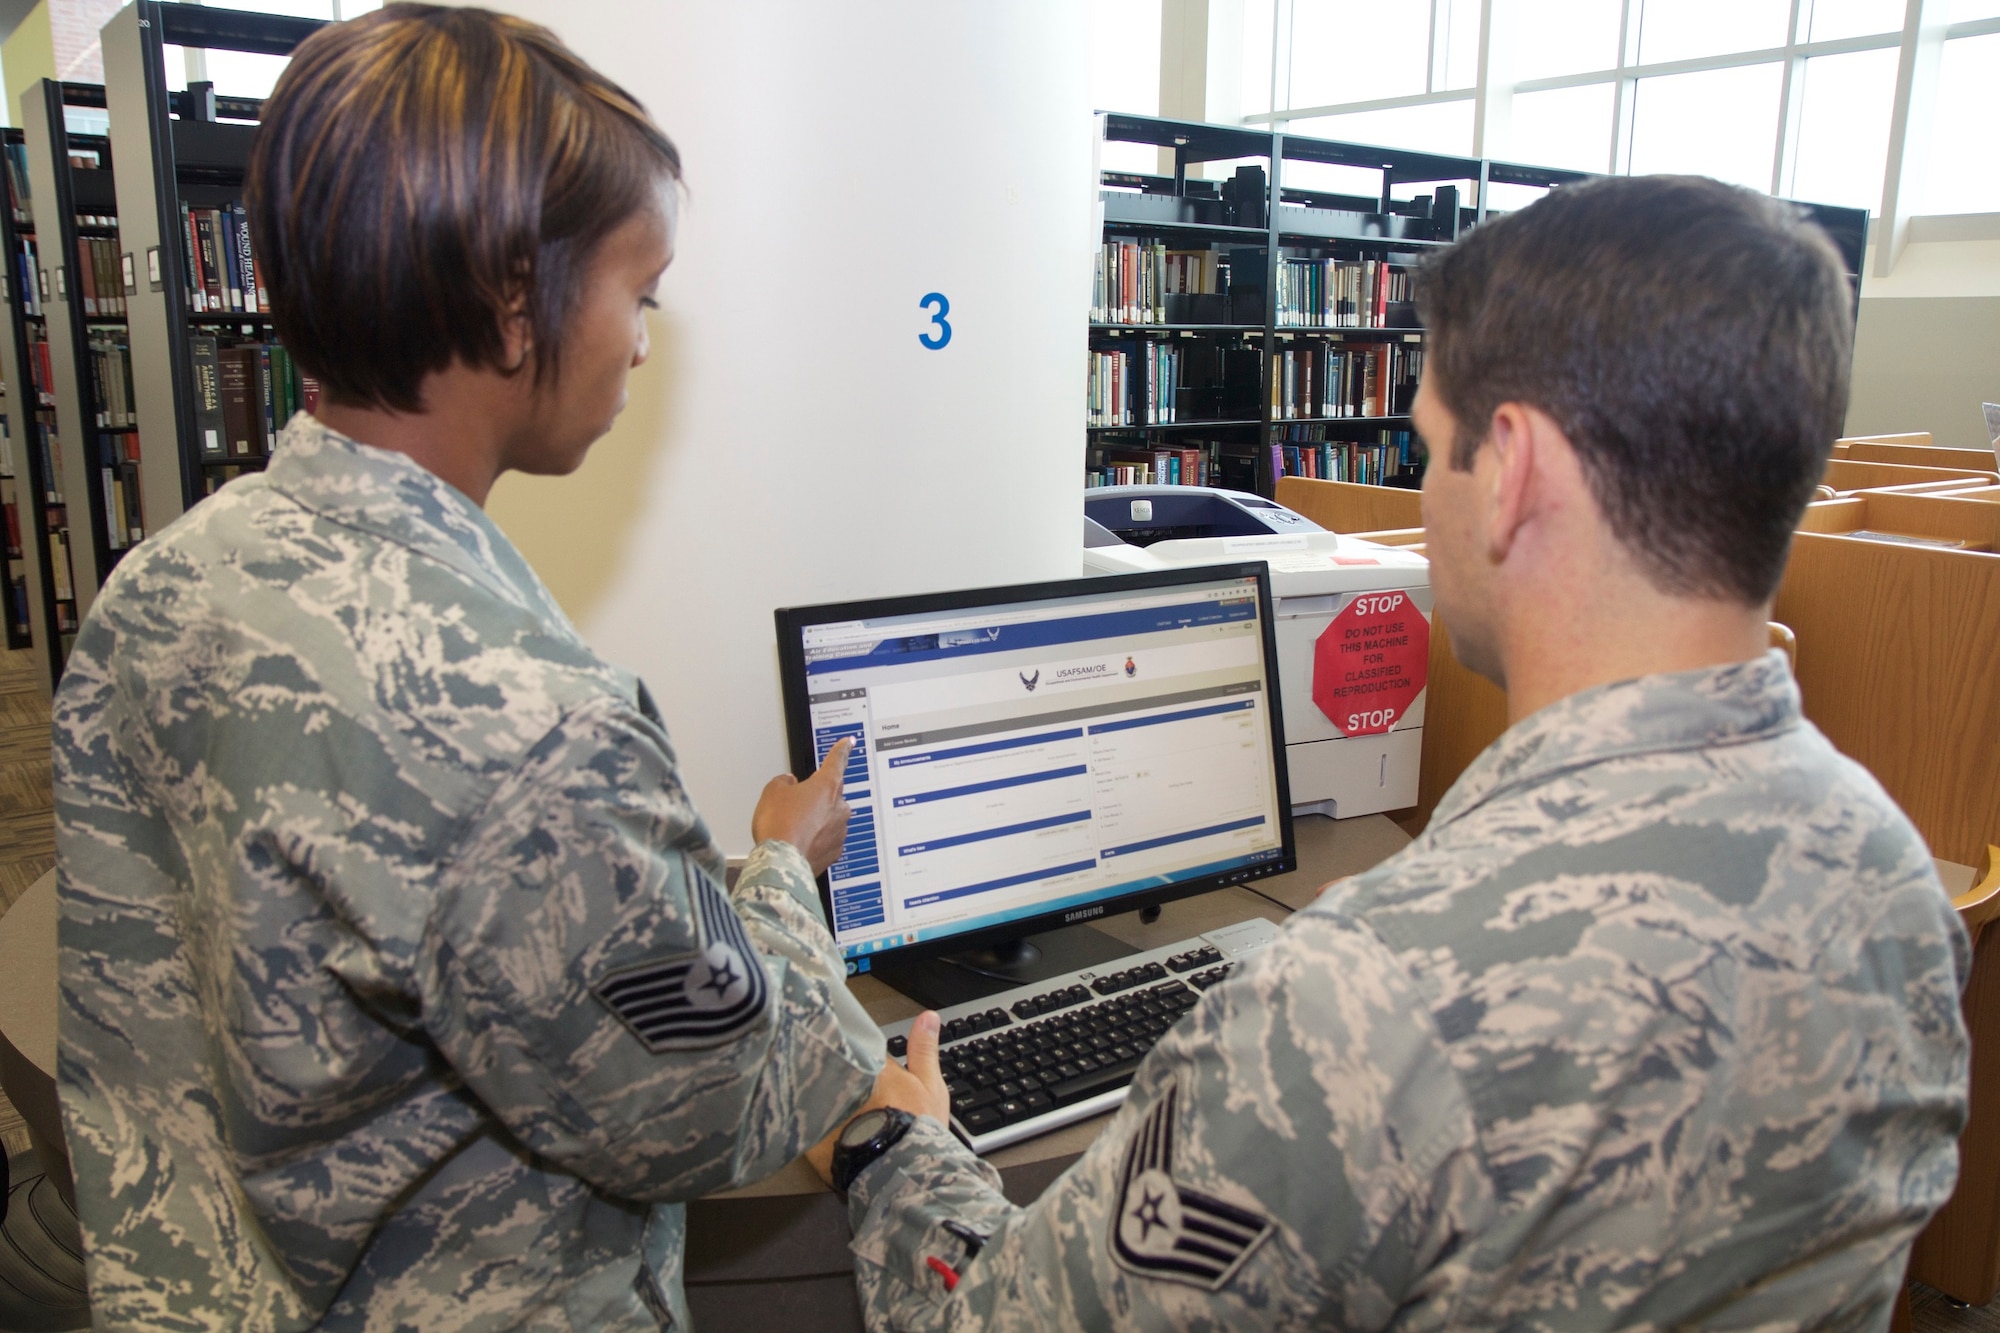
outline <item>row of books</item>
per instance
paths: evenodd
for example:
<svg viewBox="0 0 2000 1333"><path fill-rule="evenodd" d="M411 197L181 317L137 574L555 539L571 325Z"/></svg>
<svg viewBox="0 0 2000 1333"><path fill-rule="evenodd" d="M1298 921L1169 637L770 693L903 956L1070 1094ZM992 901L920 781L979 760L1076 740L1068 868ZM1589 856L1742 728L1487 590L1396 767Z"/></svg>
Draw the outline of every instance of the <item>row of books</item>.
<svg viewBox="0 0 2000 1333"><path fill-rule="evenodd" d="M117 240L107 237L79 236L76 240L76 262L72 279L79 288L86 318L123 318L128 309Z"/></svg>
<svg viewBox="0 0 2000 1333"><path fill-rule="evenodd" d="M1114 452L1101 456L1100 461L1086 472L1086 489L1120 485L1171 485L1204 486L1215 484L1219 446L1210 445L1132 452Z"/></svg>
<svg viewBox="0 0 2000 1333"><path fill-rule="evenodd" d="M95 328L88 339L92 390L96 425L101 429L123 429L137 426L133 387L129 336L122 331Z"/></svg>
<svg viewBox="0 0 2000 1333"><path fill-rule="evenodd" d="M195 387L196 425L203 458L266 457L283 425L299 410L312 411L317 405L320 387L315 379L295 365L285 347L275 342L246 342L224 346L214 336L194 336L190 341Z"/></svg>
<svg viewBox="0 0 2000 1333"><path fill-rule="evenodd" d="M1374 441L1357 440L1277 442L1269 445L1272 477L1293 476L1377 485L1420 475L1423 466L1412 431L1382 431Z"/></svg>
<svg viewBox="0 0 2000 1333"><path fill-rule="evenodd" d="M41 318L44 312L38 275L38 258L34 240L22 237L20 250L12 256L12 271L9 276L11 289L21 308L23 315L30 318Z"/></svg>
<svg viewBox="0 0 2000 1333"><path fill-rule="evenodd" d="M247 215L240 203L218 208L181 205L188 277L190 309L195 313L250 313L269 312L268 298L262 271L253 251Z"/></svg>
<svg viewBox="0 0 2000 1333"><path fill-rule="evenodd" d="M33 222L26 150L25 144L6 143L4 147L5 169L8 198L13 220L17 226L30 226Z"/></svg>
<svg viewBox="0 0 2000 1333"><path fill-rule="evenodd" d="M102 499L105 509L106 546L111 550L122 551L144 539L145 533L139 476L140 439L135 431L99 434L99 462Z"/></svg>
<svg viewBox="0 0 2000 1333"><path fill-rule="evenodd" d="M1423 364L1422 344L1401 342L1363 345L1304 340L1286 345L1272 358L1271 405L1273 419L1375 417L1407 414L1414 399Z"/></svg>
<svg viewBox="0 0 2000 1333"><path fill-rule="evenodd" d="M1112 238L1099 247L1095 262L1091 320L1098 323L1155 324L1170 322L1170 298L1222 295L1228 288L1228 263L1217 249L1169 250L1163 242L1146 242L1128 238Z"/></svg>
<svg viewBox="0 0 2000 1333"><path fill-rule="evenodd" d="M1276 324L1281 327L1334 327L1367 328L1391 327L1390 307L1414 301L1414 275L1410 270L1384 260L1280 259L1277 275L1278 298Z"/></svg>
<svg viewBox="0 0 2000 1333"><path fill-rule="evenodd" d="M35 450L45 484L44 504L52 511L57 510L64 504L63 478L60 443L52 423L38 413L28 432L28 447Z"/></svg>
<svg viewBox="0 0 2000 1333"><path fill-rule="evenodd" d="M1136 341L1127 346L1091 351L1087 387L1087 425L1095 427L1132 426L1173 423L1176 419L1176 399L1181 380L1182 349L1166 341Z"/></svg>

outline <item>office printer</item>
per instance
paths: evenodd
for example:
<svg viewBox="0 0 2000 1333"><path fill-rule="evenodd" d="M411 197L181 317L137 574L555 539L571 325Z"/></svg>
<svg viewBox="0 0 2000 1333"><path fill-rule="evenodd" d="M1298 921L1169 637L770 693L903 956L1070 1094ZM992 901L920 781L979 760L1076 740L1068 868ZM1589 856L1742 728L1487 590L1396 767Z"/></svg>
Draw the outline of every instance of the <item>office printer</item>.
<svg viewBox="0 0 2000 1333"><path fill-rule="evenodd" d="M1432 607L1425 557L1326 531L1297 513L1254 494L1188 486L1129 485L1085 489L1085 576L1259 559L1269 564L1293 811L1346 818L1416 805Z"/></svg>

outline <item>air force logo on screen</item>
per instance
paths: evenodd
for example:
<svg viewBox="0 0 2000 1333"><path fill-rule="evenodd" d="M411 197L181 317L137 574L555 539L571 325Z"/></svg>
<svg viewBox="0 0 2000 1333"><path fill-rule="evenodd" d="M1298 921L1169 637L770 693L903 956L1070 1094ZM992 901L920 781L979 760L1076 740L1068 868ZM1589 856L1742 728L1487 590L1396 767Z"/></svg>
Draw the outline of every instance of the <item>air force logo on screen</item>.
<svg viewBox="0 0 2000 1333"><path fill-rule="evenodd" d="M1027 691L1031 693L1036 689L1040 679L1040 669L1032 675L1017 673L1022 684Z"/></svg>

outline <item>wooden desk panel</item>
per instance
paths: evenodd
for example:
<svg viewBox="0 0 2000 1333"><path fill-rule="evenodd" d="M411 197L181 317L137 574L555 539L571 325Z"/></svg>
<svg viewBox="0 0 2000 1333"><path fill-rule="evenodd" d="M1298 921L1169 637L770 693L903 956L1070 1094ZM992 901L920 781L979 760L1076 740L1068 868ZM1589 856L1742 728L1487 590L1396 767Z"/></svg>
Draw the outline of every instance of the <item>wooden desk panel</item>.
<svg viewBox="0 0 2000 1333"><path fill-rule="evenodd" d="M1279 478L1274 491L1275 500L1330 531L1341 533L1361 533L1382 530L1420 528L1422 524L1420 495L1414 490L1295 477Z"/></svg>
<svg viewBox="0 0 2000 1333"><path fill-rule="evenodd" d="M2000 555L1896 546L1804 532L1797 535L1773 615L1798 635L1797 675L1807 716L1844 752L1868 768L1917 825L1936 857L1975 864L2000 826L2000 782L1994 771L2000 748L2000 690L1996 685L1995 645L2000 643Z"/></svg>

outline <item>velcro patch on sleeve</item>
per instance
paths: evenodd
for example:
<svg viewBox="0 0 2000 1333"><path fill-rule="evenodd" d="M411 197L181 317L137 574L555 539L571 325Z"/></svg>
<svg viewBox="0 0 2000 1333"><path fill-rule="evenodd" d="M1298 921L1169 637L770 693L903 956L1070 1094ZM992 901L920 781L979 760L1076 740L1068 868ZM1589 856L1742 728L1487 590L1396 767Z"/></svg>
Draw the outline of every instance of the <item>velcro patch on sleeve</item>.
<svg viewBox="0 0 2000 1333"><path fill-rule="evenodd" d="M705 876L689 867L690 896L696 909L699 951L639 962L606 972L590 989L651 1053L708 1048L727 1041L756 1024L768 1008L768 984L758 957L733 907Z"/></svg>
<svg viewBox="0 0 2000 1333"><path fill-rule="evenodd" d="M1273 1229L1268 1218L1179 1184L1173 1177L1173 1139L1178 1087L1171 1084L1143 1119L1127 1151L1120 1179L1120 1200L1109 1240L1113 1259L1123 1269L1143 1276L1186 1283L1212 1291L1220 1289Z"/></svg>

